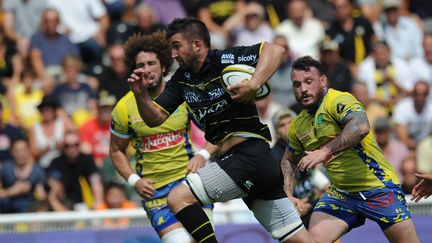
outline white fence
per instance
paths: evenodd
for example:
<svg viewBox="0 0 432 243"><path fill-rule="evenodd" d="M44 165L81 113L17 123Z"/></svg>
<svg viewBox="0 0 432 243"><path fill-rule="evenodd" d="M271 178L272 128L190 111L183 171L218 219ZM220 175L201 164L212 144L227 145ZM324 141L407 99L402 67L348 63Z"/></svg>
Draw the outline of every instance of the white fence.
<svg viewBox="0 0 432 243"><path fill-rule="evenodd" d="M150 225L145 212L141 207L136 209L114 209L103 211L80 211L58 212L29 213L13 214L2 214L0 218L0 233L35 232L49 232L94 229L108 229L113 227L105 224L104 220L109 219L111 220L128 219L127 224L122 227L141 227ZM241 200L237 200L226 203L216 203L214 211L214 221L216 225L220 225L230 223L255 223L256 221L251 213ZM414 215L432 215L432 197L427 199L422 199L419 203L415 203L410 200L410 196L407 196L406 199L411 212Z"/></svg>

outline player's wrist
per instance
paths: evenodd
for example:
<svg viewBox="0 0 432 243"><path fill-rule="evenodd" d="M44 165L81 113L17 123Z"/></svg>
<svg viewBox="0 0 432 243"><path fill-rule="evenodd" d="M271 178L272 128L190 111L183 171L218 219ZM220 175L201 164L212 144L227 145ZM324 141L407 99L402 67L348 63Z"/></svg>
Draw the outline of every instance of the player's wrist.
<svg viewBox="0 0 432 243"><path fill-rule="evenodd" d="M141 177L136 174L132 173L134 174L129 175L128 179L127 180L128 184L133 187L134 187L137 182L137 181L141 179Z"/></svg>
<svg viewBox="0 0 432 243"><path fill-rule="evenodd" d="M202 149L196 153L200 155L203 157L204 157L205 160L209 160L211 156L211 154L205 149Z"/></svg>
<svg viewBox="0 0 432 243"><path fill-rule="evenodd" d="M323 148L322 146L322 151L324 151L326 155L326 157L323 163L324 164L328 163L330 161L335 157L333 153L330 149L325 146Z"/></svg>

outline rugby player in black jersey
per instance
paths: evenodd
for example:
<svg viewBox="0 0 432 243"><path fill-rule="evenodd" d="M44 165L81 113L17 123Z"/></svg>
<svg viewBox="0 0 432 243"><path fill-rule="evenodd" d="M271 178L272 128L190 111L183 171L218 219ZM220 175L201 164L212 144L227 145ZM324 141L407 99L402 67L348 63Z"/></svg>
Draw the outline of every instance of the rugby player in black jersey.
<svg viewBox="0 0 432 243"><path fill-rule="evenodd" d="M274 158L267 142L271 138L267 126L261 123L254 103L255 93L272 75L280 65L284 52L282 47L269 43L262 43L251 46L230 48L223 50L211 50L209 32L202 22L194 18L175 19L168 27L167 38L171 44L172 54L180 66L167 84L163 93L157 99L152 100L146 88L151 81L144 69L138 68L127 79L135 97L140 115L148 126L159 126L174 112L180 104L186 101L196 121L205 132L206 140L219 146L215 161L186 176L186 182L176 187L168 196L168 204L176 216L197 242L217 242L212 226L200 205L226 201L236 198L242 198L258 220L274 238L282 242L313 242L302 223L293 205L283 190L283 177L279 162ZM222 88L220 75L223 68L232 64L247 64L257 68L249 82L242 82L228 88L237 94L232 96Z"/></svg>

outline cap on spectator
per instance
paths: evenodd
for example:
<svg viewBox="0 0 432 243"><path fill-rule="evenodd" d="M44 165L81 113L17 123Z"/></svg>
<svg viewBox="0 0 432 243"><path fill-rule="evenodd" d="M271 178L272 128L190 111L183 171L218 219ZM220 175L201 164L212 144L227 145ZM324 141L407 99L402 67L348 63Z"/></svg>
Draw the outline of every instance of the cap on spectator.
<svg viewBox="0 0 432 243"><path fill-rule="evenodd" d="M392 126L391 125L390 120L386 117L380 117L375 120L374 130L377 131L383 131L391 129Z"/></svg>
<svg viewBox="0 0 432 243"><path fill-rule="evenodd" d="M295 112L287 108L282 108L275 112L275 113L272 117L272 121L273 125L275 128L278 127L281 120L282 119L286 117L293 118L294 118L297 116Z"/></svg>
<svg viewBox="0 0 432 243"><path fill-rule="evenodd" d="M98 103L98 105L102 107L103 106L113 106L115 105L117 101L115 96L113 95L111 95L106 92L101 92L99 96Z"/></svg>
<svg viewBox="0 0 432 243"><path fill-rule="evenodd" d="M382 5L382 6L384 10L387 9L395 8L399 8L401 4L401 0L383 0Z"/></svg>
<svg viewBox="0 0 432 243"><path fill-rule="evenodd" d="M338 50L339 47L337 42L336 42L332 40L323 40L320 44L320 50L323 51L334 51Z"/></svg>
<svg viewBox="0 0 432 243"><path fill-rule="evenodd" d="M40 110L45 107L50 107L54 109L55 109L59 107L59 103L57 101L54 96L50 95L45 95L42 99L41 103L36 107Z"/></svg>

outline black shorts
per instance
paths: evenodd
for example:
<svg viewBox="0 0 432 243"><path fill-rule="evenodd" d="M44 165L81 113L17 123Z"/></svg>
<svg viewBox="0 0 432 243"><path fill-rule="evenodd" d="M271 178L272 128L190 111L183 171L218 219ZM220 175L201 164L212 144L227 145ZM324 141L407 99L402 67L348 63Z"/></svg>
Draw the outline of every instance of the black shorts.
<svg viewBox="0 0 432 243"><path fill-rule="evenodd" d="M286 197L286 194L283 189L283 176L279 161L276 160L267 142L260 139L248 139L246 141L234 146L226 153L217 157L215 162L226 172L243 191L250 195L251 199L256 198L267 200L272 200Z"/></svg>

